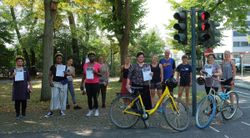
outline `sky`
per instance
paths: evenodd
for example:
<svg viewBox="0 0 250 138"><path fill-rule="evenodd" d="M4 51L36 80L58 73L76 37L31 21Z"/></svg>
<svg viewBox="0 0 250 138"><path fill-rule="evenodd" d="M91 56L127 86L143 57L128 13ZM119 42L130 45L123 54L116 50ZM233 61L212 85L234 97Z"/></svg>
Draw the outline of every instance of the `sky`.
<svg viewBox="0 0 250 138"><path fill-rule="evenodd" d="M145 16L143 20L143 21L146 26L146 30L151 30L149 29L155 28L159 31L161 38L164 39L167 37L167 31L164 25L168 25L169 21L169 19L173 18L174 11L171 10L171 6L168 2L167 4L167 0L146 0L146 4L145 7L146 8L148 13Z"/></svg>

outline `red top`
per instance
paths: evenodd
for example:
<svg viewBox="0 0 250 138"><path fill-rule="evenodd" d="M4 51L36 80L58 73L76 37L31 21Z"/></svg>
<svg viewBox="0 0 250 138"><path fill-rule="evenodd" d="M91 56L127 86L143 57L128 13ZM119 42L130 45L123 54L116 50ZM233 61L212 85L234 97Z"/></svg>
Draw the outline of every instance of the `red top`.
<svg viewBox="0 0 250 138"><path fill-rule="evenodd" d="M86 83L99 83L99 76L95 73L94 72L100 72L101 65L99 63L95 62L93 67L89 67L89 63L84 64L83 69L83 75L86 77L85 82ZM93 71L94 75L94 78L93 79L89 79L87 78L87 74L86 73L87 69L89 69Z"/></svg>

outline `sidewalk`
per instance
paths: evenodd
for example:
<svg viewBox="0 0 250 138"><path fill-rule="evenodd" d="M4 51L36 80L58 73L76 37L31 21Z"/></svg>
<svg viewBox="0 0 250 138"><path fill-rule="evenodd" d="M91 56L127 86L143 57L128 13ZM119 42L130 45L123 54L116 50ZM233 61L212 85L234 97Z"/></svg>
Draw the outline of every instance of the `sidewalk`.
<svg viewBox="0 0 250 138"><path fill-rule="evenodd" d="M236 75L235 80L235 87L245 89L250 90L250 75L245 76L241 77L240 75Z"/></svg>

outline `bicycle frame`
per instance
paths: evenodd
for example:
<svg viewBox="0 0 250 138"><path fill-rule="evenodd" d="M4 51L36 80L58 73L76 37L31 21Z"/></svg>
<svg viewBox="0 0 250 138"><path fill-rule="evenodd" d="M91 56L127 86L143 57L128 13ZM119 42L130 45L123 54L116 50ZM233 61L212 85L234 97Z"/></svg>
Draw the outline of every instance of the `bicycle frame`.
<svg viewBox="0 0 250 138"><path fill-rule="evenodd" d="M149 113L147 114L151 115L156 112L160 105L168 99L170 99L172 104L170 106L171 110L174 110L178 112L179 114L179 110L175 102L174 103L174 99L170 93L170 92L167 86L166 87L162 95L158 101L157 102L155 107L149 110L145 110L145 107L140 94L134 99L133 100L123 111L123 113L132 114L132 115L141 116L141 114L131 111L128 111L128 109L131 109L133 105L134 105L137 100L139 100L139 102L142 107L144 112Z"/></svg>
<svg viewBox="0 0 250 138"><path fill-rule="evenodd" d="M217 101L216 98L217 96L220 100L220 101L218 104L216 101L216 109L218 106L218 109L216 110L220 111L224 110L223 109L222 105L223 107L223 103L226 99L227 100L230 95L230 92L233 90L231 90L227 92L226 93L226 88L224 91L220 91L225 94L225 96L224 94L221 98L221 96L218 91L217 93L213 87L212 86L208 94L209 95L213 96L214 100Z"/></svg>

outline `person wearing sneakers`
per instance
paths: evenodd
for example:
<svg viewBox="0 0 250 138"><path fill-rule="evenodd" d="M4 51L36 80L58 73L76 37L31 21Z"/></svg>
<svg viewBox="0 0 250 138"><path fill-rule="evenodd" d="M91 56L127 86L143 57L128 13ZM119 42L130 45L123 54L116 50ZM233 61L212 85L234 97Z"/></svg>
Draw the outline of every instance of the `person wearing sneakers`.
<svg viewBox="0 0 250 138"><path fill-rule="evenodd" d="M76 102L74 87L73 82L73 77L75 77L75 67L71 65L73 65L73 59L72 57L68 57L67 60L67 72L70 74L67 76L68 82L68 90L70 93L74 107L73 107L75 110L82 109ZM71 108L70 107L68 99L68 96L67 97L67 103L66 101L67 105L67 109ZM66 94L68 95L68 93Z"/></svg>
<svg viewBox="0 0 250 138"><path fill-rule="evenodd" d="M104 62L104 58L103 57L99 57L98 61L101 66L100 71L101 75L100 80L100 91L99 93L98 91L98 96L100 92L101 94L102 100L102 108L105 108L106 106L106 94L107 88L109 81L109 70L108 65Z"/></svg>
<svg viewBox="0 0 250 138"><path fill-rule="evenodd" d="M13 79L12 100L15 101L15 105L16 117L17 120L21 119L26 116L27 99L29 99L29 93L32 92L32 86L30 82L30 78L28 70L25 68L24 67L24 58L21 56L17 56L16 59L16 67L12 70L11 71L11 75ZM20 112L20 105L21 107L21 115Z"/></svg>
<svg viewBox="0 0 250 138"><path fill-rule="evenodd" d="M177 77L176 77L179 84L178 87L178 98L180 99L182 98L182 94L185 89L186 95L186 105L189 105L190 104L189 95L190 86L192 85L192 68L190 64L188 62L188 57L185 55L183 55L182 58L182 62L179 66L178 64L176 71L177 71Z"/></svg>
<svg viewBox="0 0 250 138"><path fill-rule="evenodd" d="M89 110L87 114L85 115L88 117L92 115L94 112L94 116L99 116L98 103L97 95L100 89L99 90L100 75L101 77L100 71L101 65L94 60L96 60L96 56L95 52L91 51L90 53L89 51L87 55L89 59L89 62L84 64L83 69L83 76L81 86L81 90L83 90L85 89L87 94L88 106ZM93 103L94 101L94 105Z"/></svg>
<svg viewBox="0 0 250 138"><path fill-rule="evenodd" d="M59 110L60 115L63 116L65 115L64 111L66 110L66 101L67 97L68 81L67 76L70 75L68 71L67 73L67 66L62 64L63 54L59 52L58 51L55 55L56 63L50 67L49 78L49 83L51 87L51 97L50 110L45 116L46 118L51 116L53 115L53 111L58 110Z"/></svg>

